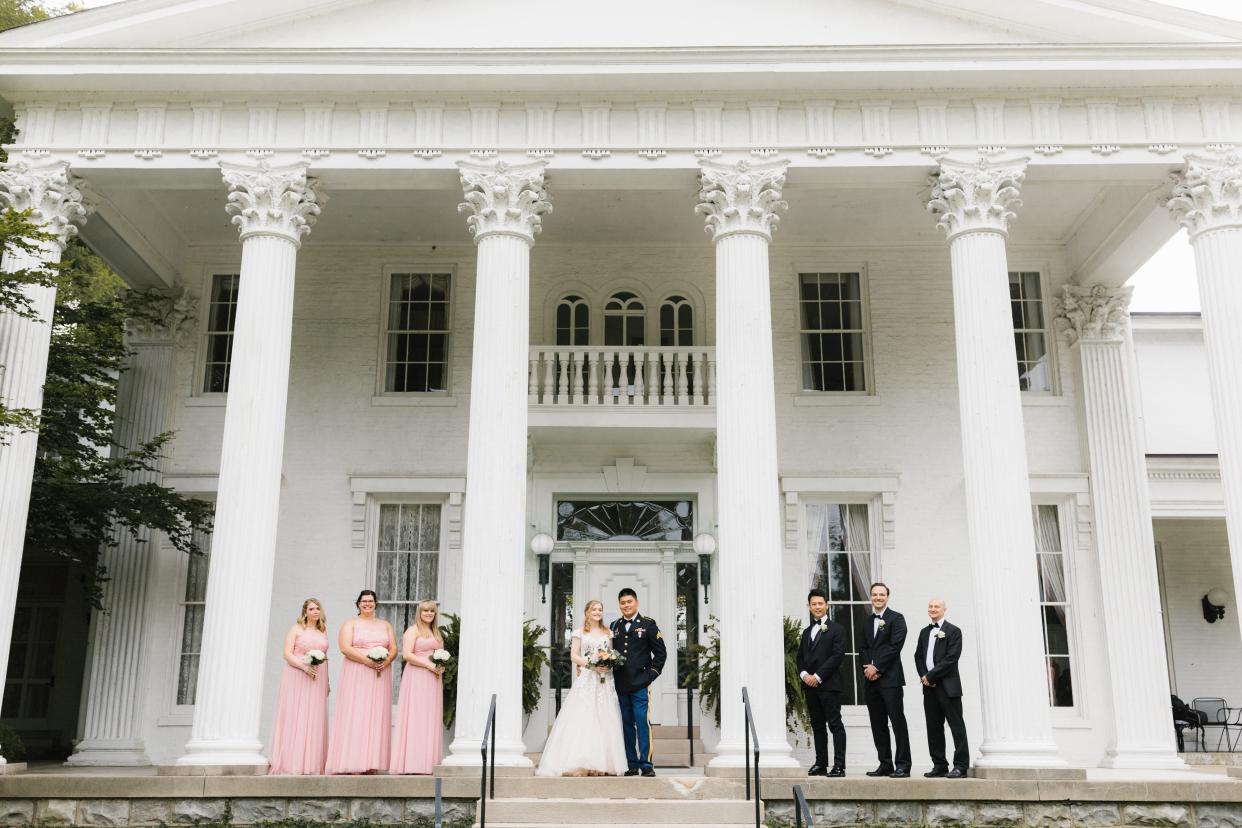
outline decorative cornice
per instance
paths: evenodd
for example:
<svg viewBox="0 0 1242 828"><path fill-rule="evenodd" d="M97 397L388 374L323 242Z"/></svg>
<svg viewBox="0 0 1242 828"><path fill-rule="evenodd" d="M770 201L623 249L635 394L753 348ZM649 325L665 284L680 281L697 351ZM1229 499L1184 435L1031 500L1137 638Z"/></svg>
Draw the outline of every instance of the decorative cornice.
<svg viewBox="0 0 1242 828"><path fill-rule="evenodd" d="M706 216L706 230L716 240L728 235L738 233L758 234L769 240L780 220L779 212L786 210L789 205L781 198L788 161L778 161L754 164L744 160L732 165L703 160L701 164L699 201L694 211Z"/></svg>
<svg viewBox="0 0 1242 828"><path fill-rule="evenodd" d="M1101 284L1089 286L1064 285L1060 299L1055 301L1054 323L1071 347L1082 342L1123 342L1128 323L1128 310L1133 291L1132 287L1112 287Z"/></svg>
<svg viewBox="0 0 1242 828"><path fill-rule="evenodd" d="M306 175L309 164L302 162L274 168L266 160L254 165L220 163L224 181L230 190L226 207L243 240L255 235L272 235L282 237L299 246L302 237L309 233L328 198L321 191L317 180Z"/></svg>
<svg viewBox="0 0 1242 828"><path fill-rule="evenodd" d="M31 221L53 237L53 241L63 250L69 239L77 235L78 230L74 223L84 221L91 210L83 202L83 181L70 174L68 163L58 162L45 165L32 165L19 160L8 164L0 172L0 198L9 209L19 212L31 209Z"/></svg>
<svg viewBox="0 0 1242 828"><path fill-rule="evenodd" d="M926 208L938 217L937 226L944 230L949 240L963 232L986 231L1007 234L1008 222L1016 216L1015 209L1021 205L1019 190L1024 180L1027 158L993 162L981 157L977 162L972 163L943 159L939 162L939 171L930 177L931 195Z"/></svg>
<svg viewBox="0 0 1242 828"><path fill-rule="evenodd" d="M500 234L518 236L531 244L542 229L542 216L553 211L545 185L544 170L548 162L541 160L525 164L509 165L502 161L492 164L458 162L464 202L458 205L459 213L468 213L467 224L470 233L477 243L488 235Z"/></svg>
<svg viewBox="0 0 1242 828"><path fill-rule="evenodd" d="M199 300L182 290L175 297L153 289L142 292L138 298L135 311L126 321L126 333L128 342L131 346L148 345L170 345L182 341L197 317Z"/></svg>
<svg viewBox="0 0 1242 828"><path fill-rule="evenodd" d="M1200 233L1221 228L1242 226L1242 157L1235 151L1212 156L1187 155L1185 169L1172 176L1172 188L1166 203L1173 216L1188 232L1192 238Z"/></svg>

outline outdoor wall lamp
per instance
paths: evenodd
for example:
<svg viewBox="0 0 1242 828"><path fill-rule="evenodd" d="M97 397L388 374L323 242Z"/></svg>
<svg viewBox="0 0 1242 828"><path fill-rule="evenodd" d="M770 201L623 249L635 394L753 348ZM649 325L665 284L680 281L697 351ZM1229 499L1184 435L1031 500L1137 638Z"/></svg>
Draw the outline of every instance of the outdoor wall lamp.
<svg viewBox="0 0 1242 828"><path fill-rule="evenodd" d="M709 589L711 582L711 557L716 547L716 541L710 534L702 533L695 537L693 541L693 547L699 558L699 580L704 589L704 603L709 603Z"/></svg>
<svg viewBox="0 0 1242 828"><path fill-rule="evenodd" d="M541 602L546 604L546 589L550 579L550 554L554 546L554 539L546 533L538 533L530 540L530 549L536 556L538 564L538 582L541 588Z"/></svg>
<svg viewBox="0 0 1242 828"><path fill-rule="evenodd" d="M1202 606L1205 622L1211 623L1224 618L1228 595L1225 591L1219 588L1213 588L1202 597Z"/></svg>

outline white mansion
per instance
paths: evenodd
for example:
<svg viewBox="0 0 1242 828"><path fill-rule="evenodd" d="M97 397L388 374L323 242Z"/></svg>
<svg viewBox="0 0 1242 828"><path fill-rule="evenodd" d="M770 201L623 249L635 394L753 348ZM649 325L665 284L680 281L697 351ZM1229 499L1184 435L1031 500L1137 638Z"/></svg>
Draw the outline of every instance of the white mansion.
<svg viewBox="0 0 1242 828"><path fill-rule="evenodd" d="M217 503L210 556L188 559L153 538L108 552L107 614L89 614L59 564L21 557L35 438L0 447L0 651L5 719L35 743L60 741L73 764L263 765L283 633L306 596L323 599L332 636L368 586L399 630L425 596L462 617L457 723L445 764L476 765L489 697L497 693L500 763L520 766L543 745L564 673L549 671L539 711L524 721L519 687L522 619L535 619L559 654L584 602L632 585L677 652L655 688L653 720L685 724L687 655L715 616L721 641L722 728L705 727L717 767L742 764L742 686L751 692L765 766L797 764L783 709L782 616L804 617L807 588L823 586L847 630L869 614L866 585L882 578L916 631L928 597L943 597L964 633L967 720L979 767L1178 767L1168 695L1242 697L1242 324L1242 25L1138 0L803 0L520 4L495 0L133 0L0 33L0 88L21 130L0 178L4 199L65 239L75 231L133 286L167 293L167 325L135 328L119 406L124 441L176 431L161 482ZM1201 341L1196 319L1151 317L1129 326L1127 279L1181 224L1191 232L1203 305ZM0 393L9 405L39 406L49 326L0 318ZM851 651L846 697L852 769L873 757ZM1200 597L1217 588L1230 595L1223 622L1206 625ZM916 760L925 756L916 687L907 694Z"/></svg>

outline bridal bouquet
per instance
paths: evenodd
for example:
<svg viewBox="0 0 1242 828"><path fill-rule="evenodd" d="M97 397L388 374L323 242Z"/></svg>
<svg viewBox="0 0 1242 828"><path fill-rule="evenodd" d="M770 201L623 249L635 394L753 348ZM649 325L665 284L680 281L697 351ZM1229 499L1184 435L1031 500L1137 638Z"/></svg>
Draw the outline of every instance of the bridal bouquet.
<svg viewBox="0 0 1242 828"><path fill-rule="evenodd" d="M366 653L366 657L377 664L384 662L389 657L388 648L377 646L369 649ZM382 674L378 671L376 674L377 678Z"/></svg>
<svg viewBox="0 0 1242 828"><path fill-rule="evenodd" d="M315 666L322 664L326 661L326 655L322 650L313 649L306 652L301 660L305 664L309 666ZM313 680L316 676L312 674L311 676Z"/></svg>
<svg viewBox="0 0 1242 828"><path fill-rule="evenodd" d="M624 655L605 646L589 654L587 658L588 664L591 668L604 668L609 670L625 665L626 659ZM602 685L605 681L605 677L601 674L598 679Z"/></svg>

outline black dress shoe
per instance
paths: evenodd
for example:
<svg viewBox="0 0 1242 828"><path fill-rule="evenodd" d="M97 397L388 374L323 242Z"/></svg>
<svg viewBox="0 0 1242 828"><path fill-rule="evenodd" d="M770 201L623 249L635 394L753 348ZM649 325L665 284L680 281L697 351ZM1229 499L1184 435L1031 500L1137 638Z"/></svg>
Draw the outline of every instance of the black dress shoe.
<svg viewBox="0 0 1242 828"><path fill-rule="evenodd" d="M884 777L893 775L894 771L891 766L881 765L874 770L866 772L866 775L870 777Z"/></svg>
<svg viewBox="0 0 1242 828"><path fill-rule="evenodd" d="M635 768L630 768L625 771L624 776L629 777L637 776L640 774L640 770Z"/></svg>
<svg viewBox="0 0 1242 828"><path fill-rule="evenodd" d="M654 769L650 767L646 767L641 770L641 777L655 777L656 775Z"/></svg>
<svg viewBox="0 0 1242 828"><path fill-rule="evenodd" d="M827 771L825 775L832 778L840 778L845 776L845 768L841 766L835 766L828 771Z"/></svg>
<svg viewBox="0 0 1242 828"><path fill-rule="evenodd" d="M946 774L948 779L960 779L967 778L967 774L965 770L957 768L954 768Z"/></svg>
<svg viewBox="0 0 1242 828"><path fill-rule="evenodd" d="M807 777L814 776L823 776L827 775L827 771L824 766L817 764L813 764L809 769L807 773Z"/></svg>
<svg viewBox="0 0 1242 828"><path fill-rule="evenodd" d="M907 768L897 768L891 773L890 778L897 779L901 778L902 779L910 777L910 770Z"/></svg>
<svg viewBox="0 0 1242 828"><path fill-rule="evenodd" d="M924 773L924 777L929 778L935 778L946 777L948 774L948 769L943 767L934 767L932 770Z"/></svg>

